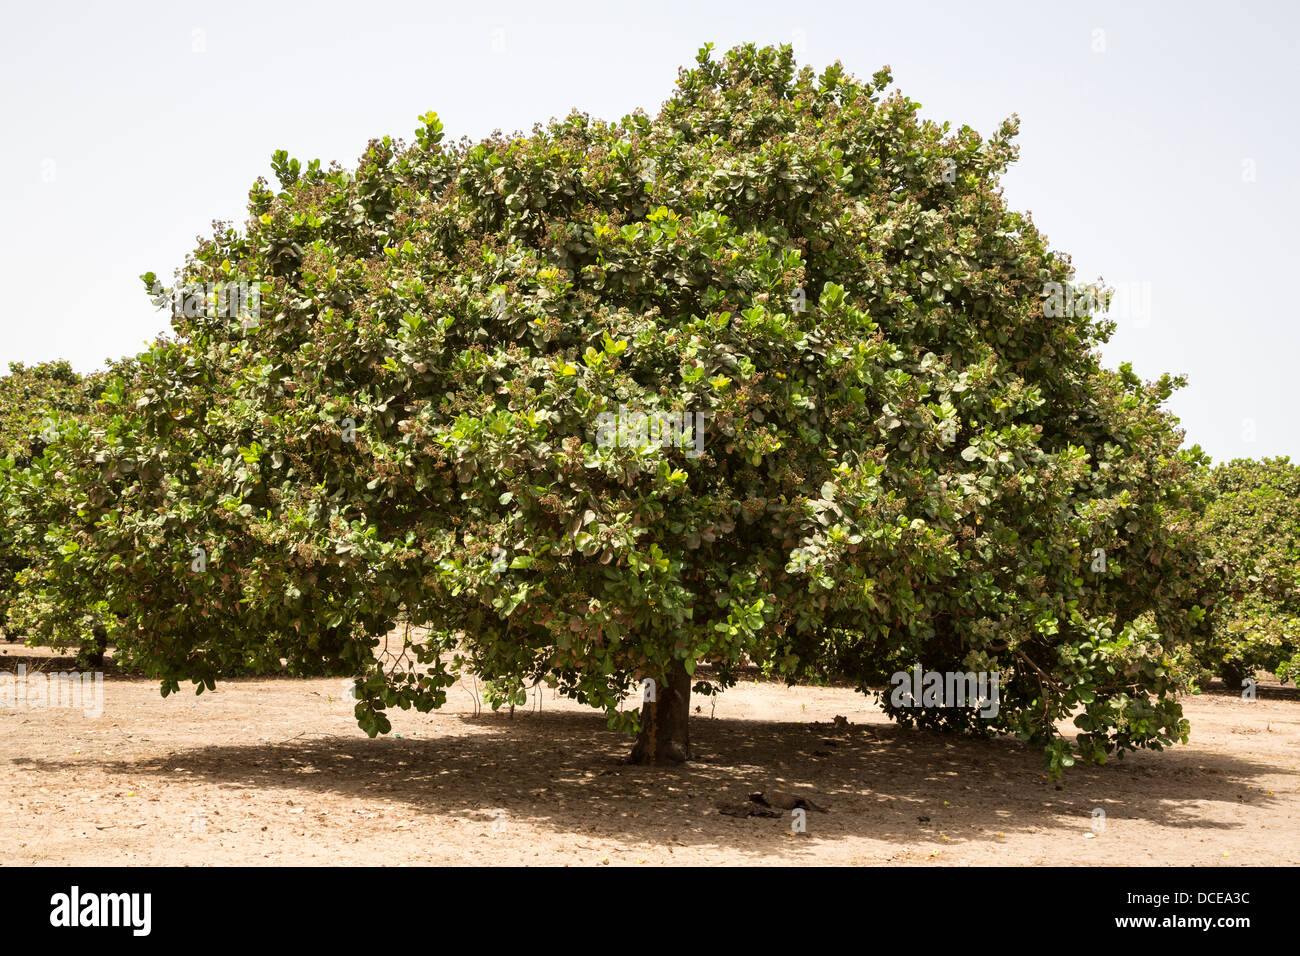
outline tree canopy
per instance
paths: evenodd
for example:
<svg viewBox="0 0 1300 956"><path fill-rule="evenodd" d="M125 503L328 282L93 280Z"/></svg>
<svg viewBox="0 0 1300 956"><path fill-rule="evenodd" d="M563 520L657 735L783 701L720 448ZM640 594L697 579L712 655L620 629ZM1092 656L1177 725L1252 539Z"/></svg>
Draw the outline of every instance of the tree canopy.
<svg viewBox="0 0 1300 956"><path fill-rule="evenodd" d="M412 141L373 139L353 170L274 155L278 187L256 183L243 227L224 224L195 250L168 290L203 289L199 308L177 310L171 335L106 374L94 415L68 418L21 474L27 521L42 543L21 575L28 631L100 601L127 655L174 692L184 680L209 688L235 661L285 659L300 671L320 662L358 677L357 720L369 734L389 731L388 707L437 708L460 669L485 677L497 702L516 701L539 679L608 714L611 728L640 733L637 760L685 760L688 694L723 690L749 665L788 680L849 680L865 691L912 667L1001 674L997 716L959 708L885 708L900 720L983 733L1013 733L1044 748L1051 769L1187 738L1170 654L1202 629L1208 605L1195 536L1202 464L1163 405L1182 380L1103 368L1097 351L1114 327L1085 302L1105 302L1106 290L1077 284L1070 260L1003 199L998 178L1016 157L1014 117L989 136L924 119L885 69L862 81L841 69L796 68L790 49L745 45L715 59L706 46L659 111L606 122L576 112L521 135L448 143L436 113L424 115ZM375 656L376 643L400 622L411 625L400 653ZM223 309L218 289L256 288L239 310ZM659 690L639 711L624 704L648 677ZM1081 733L1072 744L1055 727L1068 716Z"/></svg>
<svg viewBox="0 0 1300 956"><path fill-rule="evenodd" d="M1207 475L1209 503L1198 527L1210 565L1222 576L1221 595L1213 610L1213 632L1196 645L1199 662L1219 675L1234 689L1260 669L1286 680L1300 676L1300 468L1285 457L1258 460L1240 459L1215 466Z"/></svg>

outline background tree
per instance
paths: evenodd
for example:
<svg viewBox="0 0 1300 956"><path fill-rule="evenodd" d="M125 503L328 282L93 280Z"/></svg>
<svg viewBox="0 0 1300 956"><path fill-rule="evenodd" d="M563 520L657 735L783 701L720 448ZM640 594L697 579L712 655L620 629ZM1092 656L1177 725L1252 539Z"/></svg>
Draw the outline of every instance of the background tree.
<svg viewBox="0 0 1300 956"><path fill-rule="evenodd" d="M8 374L0 378L0 627L11 642L24 634L9 623L9 612L18 594L17 577L28 567L33 550L45 545L27 511L29 503L19 491L25 485L15 477L42 457L45 448L55 442L64 422L82 419L90 412L99 391L99 376L82 377L65 361L51 361L30 366L10 362ZM59 646L78 645L82 659L92 665L102 664L106 633L93 608L86 608L74 633L60 632Z"/></svg>
<svg viewBox="0 0 1300 956"><path fill-rule="evenodd" d="M325 628L296 643L298 631L277 631L258 617L259 602L244 608L220 599L208 570L209 552L256 574L260 561L277 558L249 535L250 505L234 507L222 481L211 477L204 454L210 441L201 426L181 427L170 414L161 420L148 414L187 389L186 405L202 400L206 384L192 373L188 346L161 340L137 358L112 364L64 402L64 414L36 414L42 427L27 456L0 458L0 498L6 510L4 551L15 571L6 590L13 633L22 633L30 643L62 648L77 646L83 665L102 666L105 647L114 645L114 664L162 678L165 691L176 688L169 657L137 652L136 635L156 627L164 647L182 646L184 678L211 689L218 677L285 672L298 676L356 673L357 661L341 662ZM254 576L248 586L255 592L263 582ZM67 369L59 363L60 383Z"/></svg>
<svg viewBox="0 0 1300 956"><path fill-rule="evenodd" d="M1216 466L1207 475L1211 501L1199 524L1210 566L1224 575L1223 595L1212 612L1213 633L1195 647L1199 663L1221 677L1229 688L1241 688L1243 680L1262 670L1293 681L1300 672L1300 468L1285 457L1257 460L1239 459Z"/></svg>

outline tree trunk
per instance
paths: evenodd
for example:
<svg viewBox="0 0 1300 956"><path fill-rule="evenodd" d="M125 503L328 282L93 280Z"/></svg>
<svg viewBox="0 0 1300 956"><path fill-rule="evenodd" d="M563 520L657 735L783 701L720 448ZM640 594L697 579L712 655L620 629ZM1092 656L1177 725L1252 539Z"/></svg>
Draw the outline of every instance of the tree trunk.
<svg viewBox="0 0 1300 956"><path fill-rule="evenodd" d="M1228 690L1235 693L1241 691L1243 684L1247 677L1253 676L1253 671L1247 673L1242 661L1226 660L1219 664L1219 675Z"/></svg>
<svg viewBox="0 0 1300 956"><path fill-rule="evenodd" d="M78 666L98 669L102 669L104 665L105 654L107 647L107 635L104 627L97 625L92 628L92 639L83 644L78 655Z"/></svg>
<svg viewBox="0 0 1300 956"><path fill-rule="evenodd" d="M657 765L680 764L690 759L689 732L689 705L692 680L681 660L674 660L664 684L656 685L655 699L644 701L640 717L641 729L629 759L632 764Z"/></svg>

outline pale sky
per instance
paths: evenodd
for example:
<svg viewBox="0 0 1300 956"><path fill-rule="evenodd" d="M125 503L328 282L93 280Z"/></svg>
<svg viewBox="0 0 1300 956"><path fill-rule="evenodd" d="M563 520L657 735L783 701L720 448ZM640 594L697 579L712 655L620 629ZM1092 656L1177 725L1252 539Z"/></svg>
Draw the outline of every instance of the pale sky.
<svg viewBox="0 0 1300 956"><path fill-rule="evenodd" d="M1300 318L1289 296L1300 246L1297 110L1300 72L1293 47L1300 15L1286 2L1119 4L844 2L603 2L455 4L407 2L10 3L0 33L0 274L5 292L0 364L67 358L82 372L138 350L168 324L143 295L140 272L169 277L215 218L243 222L248 189L279 147L298 158L354 164L369 138L387 133L410 139L420 113L437 110L451 139L524 129L575 108L613 120L640 106L653 115L705 41L720 51L742 42L794 43L798 60L820 70L837 59L859 79L889 63L898 88L923 105L923 115L990 133L1013 111L1021 116L1021 158L1003 181L1010 206L1030 211L1055 248L1071 254L1081 279L1102 278L1126 291L1129 305L1105 354L1108 365L1130 360L1142 376L1186 372L1191 384L1172 400L1188 436L1218 459L1300 454L1300 421L1293 397L1300 357Z"/></svg>

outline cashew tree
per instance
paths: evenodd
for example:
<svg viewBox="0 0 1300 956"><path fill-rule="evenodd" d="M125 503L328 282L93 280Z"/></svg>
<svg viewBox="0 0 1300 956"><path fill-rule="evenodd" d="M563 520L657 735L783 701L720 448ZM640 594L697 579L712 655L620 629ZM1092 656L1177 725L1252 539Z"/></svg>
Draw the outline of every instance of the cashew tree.
<svg viewBox="0 0 1300 956"><path fill-rule="evenodd" d="M1197 587L1198 449L1188 449L1164 404L1180 379L1149 381L1101 365L1106 289L1077 283L1069 260L1003 198L998 178L1016 157L1014 117L988 136L924 119L883 68L868 80L795 65L790 49L745 45L716 58L706 46L659 110L604 122L576 112L521 135L448 143L436 113L423 115L412 141L373 139L353 168L273 157L277 186L254 184L245 223L221 225L165 287L174 332L120 369L101 399L99 423L70 428L42 478L83 491L75 551L50 559L30 581L50 595L89 579L126 623L132 656L174 691L184 679L210 687L232 653L328 659L357 677L359 725L371 734L388 731L387 708L435 709L461 670L486 678L494 703L518 703L539 680L607 713L610 727L636 736L633 760L661 764L690 759L690 698L724 690L749 666L790 681L848 679L867 692L910 667L1000 674L998 712L884 707L899 720L979 733L1012 733L1043 748L1051 768L1186 739L1172 654L1201 627L1209 599ZM398 649L376 654L377 643L398 627ZM1059 735L1060 719L1074 719L1076 739Z"/></svg>

